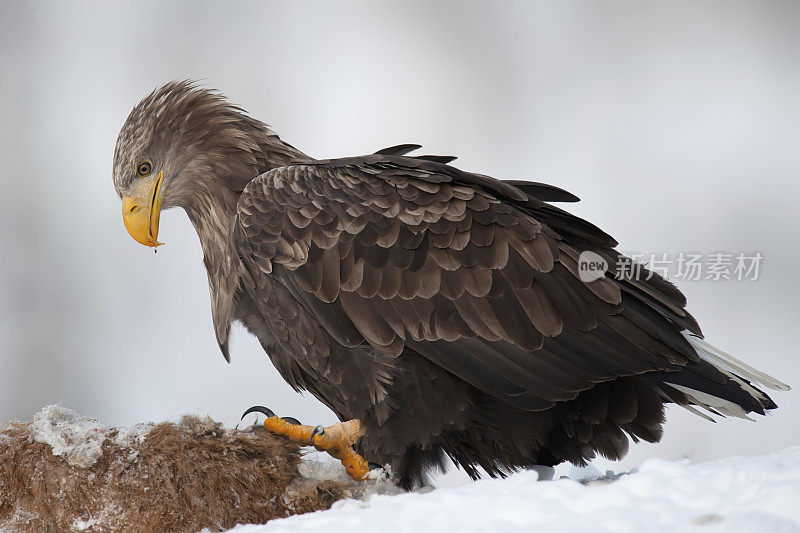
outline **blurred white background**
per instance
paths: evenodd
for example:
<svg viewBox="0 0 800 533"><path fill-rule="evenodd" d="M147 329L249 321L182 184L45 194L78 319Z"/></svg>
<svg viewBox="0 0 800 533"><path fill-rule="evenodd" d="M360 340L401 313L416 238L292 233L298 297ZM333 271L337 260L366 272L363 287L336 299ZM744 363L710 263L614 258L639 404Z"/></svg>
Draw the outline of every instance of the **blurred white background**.
<svg viewBox="0 0 800 533"><path fill-rule="evenodd" d="M680 282L708 339L794 386L800 386L799 233L800 219L800 3L767 1L633 2L197 2L3 2L0 17L0 420L29 419L42 405L58 401L112 425L176 418L184 413L208 414L232 426L245 408L258 403L311 424L332 422L335 418L312 397L295 394L278 375L256 341L240 329L234 335L231 366L225 363L214 341L205 271L196 234L182 210L163 215L158 255L134 242L125 232L110 176L115 136L132 106L158 85L175 78L194 78L222 91L303 151L318 158L357 155L402 142L422 143L428 153L459 155L456 166L502 178L528 178L560 185L583 199L568 208L611 232L626 251L759 251L765 256L759 281ZM773 394L781 409L756 423L726 419L714 424L672 407L662 444L634 446L622 466L634 466L649 457L704 459L777 450L800 442L798 392Z"/></svg>

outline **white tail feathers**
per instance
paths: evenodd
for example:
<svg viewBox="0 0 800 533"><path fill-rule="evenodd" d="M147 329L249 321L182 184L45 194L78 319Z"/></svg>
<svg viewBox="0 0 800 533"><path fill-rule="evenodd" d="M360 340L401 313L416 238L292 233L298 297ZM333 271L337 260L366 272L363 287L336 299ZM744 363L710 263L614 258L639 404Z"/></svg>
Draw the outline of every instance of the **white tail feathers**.
<svg viewBox="0 0 800 533"><path fill-rule="evenodd" d="M785 391L791 389L788 385L754 368L740 360L717 348L691 332L684 330L682 333L702 360L708 362L735 382L746 392L764 406L769 400L766 395L754 387L759 385L769 389ZM667 381L665 384L688 397L692 403L712 413L743 418L751 420L744 409L740 406L732 402L692 388L671 383ZM690 405L683 405L683 407L704 418L712 420L710 417Z"/></svg>
<svg viewBox="0 0 800 533"><path fill-rule="evenodd" d="M729 416L752 420L744 409L738 405L727 400L699 391L673 383L665 382L666 384L684 394L689 398L697 405L713 413ZM690 409L704 418L709 418L698 411ZM688 408L692 406L686 405L682 407Z"/></svg>
<svg viewBox="0 0 800 533"><path fill-rule="evenodd" d="M696 415L709 421L715 423L716 421L710 416L697 409L689 404L677 404ZM662 389L657 387L655 390L665 401L670 402L675 401L673 396L669 394ZM670 388L674 385L667 383ZM703 407L707 409L704 405Z"/></svg>
<svg viewBox="0 0 800 533"><path fill-rule="evenodd" d="M708 343L703 339L685 329L682 333L695 350L700 358L708 362L727 375L742 378L753 384L757 384L769 389L785 391L791 390L789 386L773 377L756 369L742 361Z"/></svg>

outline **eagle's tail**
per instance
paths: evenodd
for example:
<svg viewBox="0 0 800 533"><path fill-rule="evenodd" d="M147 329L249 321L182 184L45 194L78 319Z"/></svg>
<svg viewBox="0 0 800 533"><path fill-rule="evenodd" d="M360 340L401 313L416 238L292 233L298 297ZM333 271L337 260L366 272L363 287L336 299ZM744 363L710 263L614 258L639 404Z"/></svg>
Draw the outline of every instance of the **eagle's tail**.
<svg viewBox="0 0 800 533"><path fill-rule="evenodd" d="M691 364L683 372L662 374L658 388L666 400L674 402L707 419L712 420L709 416L695 408L695 406L717 415L749 418L747 414L753 412L764 414L766 410L773 409L777 407L770 397L758 387L776 390L790 390L789 386L781 381L758 370L712 345L700 337L688 331L682 331L684 335L700 358L699 364ZM724 376L724 383L720 383L719 372Z"/></svg>

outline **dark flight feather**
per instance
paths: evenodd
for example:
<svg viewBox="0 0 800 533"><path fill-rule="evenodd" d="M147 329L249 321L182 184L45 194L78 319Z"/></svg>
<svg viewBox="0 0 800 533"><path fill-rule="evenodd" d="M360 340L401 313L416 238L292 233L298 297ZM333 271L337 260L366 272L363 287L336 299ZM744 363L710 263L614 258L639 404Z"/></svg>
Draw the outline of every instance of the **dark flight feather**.
<svg viewBox="0 0 800 533"><path fill-rule="evenodd" d="M581 200L578 197L563 189L552 185L538 182L532 182L517 180L504 180L504 182L512 185L518 188L527 194L545 202L577 202Z"/></svg>
<svg viewBox="0 0 800 533"><path fill-rule="evenodd" d="M422 145L414 144L401 144L382 149L375 152L376 155L385 155L402 156L407 154L422 147Z"/></svg>

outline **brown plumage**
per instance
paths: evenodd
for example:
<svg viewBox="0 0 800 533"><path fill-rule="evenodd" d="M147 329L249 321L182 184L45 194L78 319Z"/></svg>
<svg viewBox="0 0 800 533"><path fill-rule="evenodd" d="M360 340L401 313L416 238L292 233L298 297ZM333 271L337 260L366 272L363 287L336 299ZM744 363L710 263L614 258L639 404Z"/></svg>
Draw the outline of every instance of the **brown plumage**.
<svg viewBox="0 0 800 533"><path fill-rule="evenodd" d="M115 186L122 197L137 187L136 164L144 159L164 172L163 206L183 206L201 238L210 283L215 331L225 358L231 321L241 321L259 340L281 375L294 389L310 391L342 419L360 418L367 428L359 447L369 460L390 463L406 487L422 481L425 470L448 456L474 477L478 465L492 475L535 464L582 463L596 452L613 459L625 455L629 437L655 443L661 436L665 402L696 405L718 414L762 413L776 404L756 387L785 388L783 384L727 356L713 356L677 287L645 269L637 276L617 276L619 263L629 261L614 250L614 239L590 223L548 203L578 201L572 194L547 184L499 180L450 167L450 156L407 156L418 145L398 145L367 156L315 161L279 139L274 133L213 92L175 81L154 92L136 107L120 133L115 156ZM584 250L599 254L609 265L605 276L587 283L579 277L578 260Z"/></svg>

